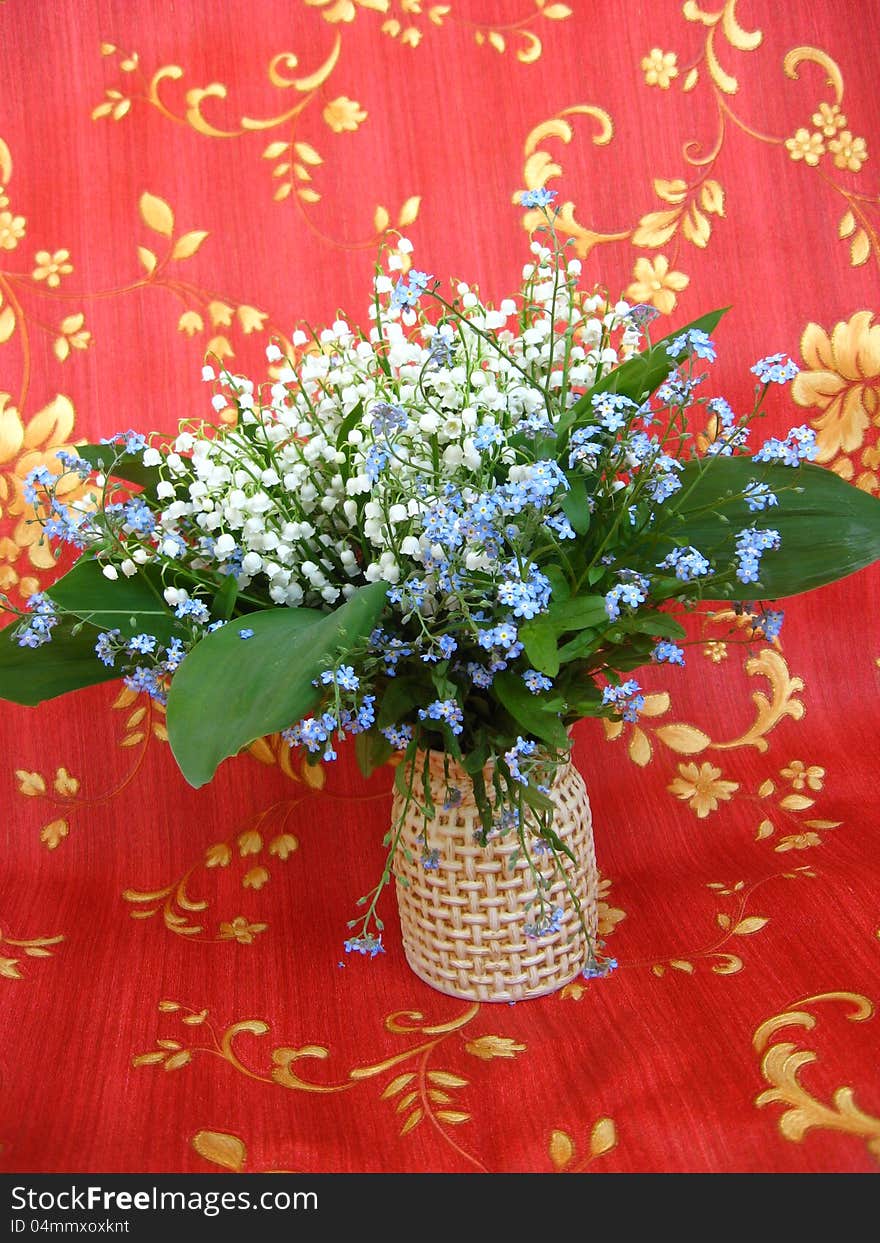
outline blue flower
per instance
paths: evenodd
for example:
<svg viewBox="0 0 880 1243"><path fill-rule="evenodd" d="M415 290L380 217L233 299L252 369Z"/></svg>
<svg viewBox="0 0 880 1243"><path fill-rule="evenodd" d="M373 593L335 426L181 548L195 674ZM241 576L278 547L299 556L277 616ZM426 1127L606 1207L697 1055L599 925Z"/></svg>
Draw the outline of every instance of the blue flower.
<svg viewBox="0 0 880 1243"><path fill-rule="evenodd" d="M778 638L784 621L784 610L762 610L761 614L753 616L752 623L755 632L772 642Z"/></svg>
<svg viewBox="0 0 880 1243"><path fill-rule="evenodd" d="M702 330L691 328L674 339L666 348L667 355L673 359L686 352L711 362L716 359L716 349L710 337Z"/></svg>
<svg viewBox="0 0 880 1243"><path fill-rule="evenodd" d="M370 411L372 432L376 435L388 438L396 431L406 427L407 423L407 415L401 406L379 401L371 407Z"/></svg>
<svg viewBox="0 0 880 1243"><path fill-rule="evenodd" d="M557 191L548 190L544 188L529 190L521 193L520 200L521 205L527 208L542 208L550 205L557 196Z"/></svg>
<svg viewBox="0 0 880 1243"><path fill-rule="evenodd" d="M749 528L741 531L736 540L736 552L737 562L736 577L744 583L758 582L760 559L765 551L778 549L781 545L781 536L777 530L760 530L756 528Z"/></svg>
<svg viewBox="0 0 880 1243"><path fill-rule="evenodd" d="M408 724L400 724L402 725L382 727L380 731L393 748L397 750L404 750L409 742L412 738L412 727Z"/></svg>
<svg viewBox="0 0 880 1243"><path fill-rule="evenodd" d="M512 777L523 785L528 785L528 777L523 774L520 767L519 760L533 756L537 748L537 744L531 740L526 740L522 736L518 736L513 747L504 753L504 759L508 766Z"/></svg>
<svg viewBox="0 0 880 1243"><path fill-rule="evenodd" d="M431 719L448 725L454 735L462 734L463 730L463 714L461 706L453 699L434 700L426 709L419 709L418 715L421 720Z"/></svg>
<svg viewBox="0 0 880 1243"><path fill-rule="evenodd" d="M253 628L246 627L239 630L238 632L240 639L246 640L253 637L255 632Z"/></svg>
<svg viewBox="0 0 880 1243"><path fill-rule="evenodd" d="M684 652L682 648L671 642L665 641L659 641L651 653L652 659L658 663L666 663L676 665L684 666L685 663Z"/></svg>
<svg viewBox="0 0 880 1243"><path fill-rule="evenodd" d="M564 515L548 515L544 520L544 525L556 533L560 539L576 539L576 534L569 521Z"/></svg>
<svg viewBox="0 0 880 1243"><path fill-rule="evenodd" d="M615 620L621 616L621 605L635 609L646 600L649 587L649 579L631 570L622 570L618 573L625 579L605 594L605 609L610 620Z"/></svg>
<svg viewBox="0 0 880 1243"><path fill-rule="evenodd" d="M533 669L529 669L522 674L523 680L528 690L533 694L537 694L542 691L552 689L553 684L551 679L537 671Z"/></svg>
<svg viewBox="0 0 880 1243"><path fill-rule="evenodd" d="M386 952L382 943L381 933L378 937L368 933L360 936L348 939L344 943L344 949L346 953L355 952L373 959L377 954Z"/></svg>
<svg viewBox="0 0 880 1243"><path fill-rule="evenodd" d="M16 632L16 641L19 646L34 649L51 642L51 631L58 623L55 606L51 598L43 593L35 593L29 597L27 605L30 615L25 622Z"/></svg>
<svg viewBox="0 0 880 1243"><path fill-rule="evenodd" d="M747 486L744 492L743 497L749 510L753 512L761 511L769 507L778 505L778 498L771 490L768 484L752 480Z"/></svg>
<svg viewBox="0 0 880 1243"><path fill-rule="evenodd" d="M603 704L611 706L622 715L623 720L630 722L636 721L645 704L645 700L638 683L634 680L630 679L618 686L606 686L603 691Z"/></svg>
<svg viewBox="0 0 880 1243"><path fill-rule="evenodd" d="M180 619L191 617L195 622L206 625L210 618L209 610L203 602L197 599L188 597L179 603L175 609L175 616Z"/></svg>
<svg viewBox="0 0 880 1243"><path fill-rule="evenodd" d="M440 861L440 853L438 849L427 850L426 848L421 857L422 868L427 871L438 870Z"/></svg>
<svg viewBox="0 0 880 1243"><path fill-rule="evenodd" d="M761 462L776 462L789 467L797 467L802 460L814 460L816 453L816 433L805 424L791 429L784 441L773 438L767 440L758 452L753 455L753 460Z"/></svg>
<svg viewBox="0 0 880 1243"><path fill-rule="evenodd" d="M108 667L113 667L119 650L117 642L120 637L119 629L114 630L100 634L96 642L94 651L101 663Z"/></svg>
<svg viewBox="0 0 880 1243"><path fill-rule="evenodd" d="M799 374L799 367L783 353L778 353L759 359L750 370L765 384L775 383L784 384L793 379Z"/></svg>
<svg viewBox="0 0 880 1243"><path fill-rule="evenodd" d="M145 633L141 633L130 638L127 643L127 650L132 653L150 654L156 650L157 640L154 636Z"/></svg>
<svg viewBox="0 0 880 1243"><path fill-rule="evenodd" d="M664 560L657 564L657 568L674 570L675 577L682 581L691 581L696 578L711 574L711 564L697 549L692 546L674 548Z"/></svg>

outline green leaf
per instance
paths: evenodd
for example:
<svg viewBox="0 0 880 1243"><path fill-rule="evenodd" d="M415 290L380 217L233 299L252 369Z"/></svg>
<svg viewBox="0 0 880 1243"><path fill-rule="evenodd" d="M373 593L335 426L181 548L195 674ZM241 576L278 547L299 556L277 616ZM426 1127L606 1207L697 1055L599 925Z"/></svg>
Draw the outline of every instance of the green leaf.
<svg viewBox="0 0 880 1243"><path fill-rule="evenodd" d="M510 671L506 671L497 675L493 683L493 689L499 701L519 725L531 735L544 741L559 749L567 749L569 740L566 731L556 711L550 708L541 695L534 695L526 687L520 676Z"/></svg>
<svg viewBox="0 0 880 1243"><path fill-rule="evenodd" d="M796 468L752 462L751 458L717 457L703 463L689 462L682 473L682 505L687 506L665 542L658 544L657 562L674 546L691 544L721 567L734 562L736 537L743 527L778 529L782 540L781 550L766 552L761 560L760 585L734 582L726 598L745 600L780 598L808 591L849 575L880 558L880 500L847 483L830 470L804 462ZM722 499L742 492L753 479L767 483L778 498L778 506L753 514L741 499L722 503Z"/></svg>
<svg viewBox="0 0 880 1243"><path fill-rule="evenodd" d="M536 670L551 677L555 677L559 670L560 663L557 648L556 628L545 614L528 621L520 628L519 637L524 645L527 656Z"/></svg>
<svg viewBox="0 0 880 1243"><path fill-rule="evenodd" d="M223 578L214 596L211 609L212 617L216 620L228 620L232 616L237 598L239 589L235 575L229 574Z"/></svg>
<svg viewBox="0 0 880 1243"><path fill-rule="evenodd" d="M124 636L146 633L156 636L161 643L167 643L174 634L182 633L173 614L162 598L159 576L140 569L131 579L121 576L113 582L105 577L98 562L90 557L81 557L65 575L49 588L47 594L62 609L88 621L103 630L119 629Z"/></svg>
<svg viewBox="0 0 880 1243"><path fill-rule="evenodd" d="M604 596L592 595L572 597L564 602L553 602L546 615L546 619L554 628L557 634L593 627L609 621Z"/></svg>
<svg viewBox="0 0 880 1243"><path fill-rule="evenodd" d="M161 479L159 467L144 467L141 454L128 454L120 451L121 445L88 444L75 446L76 454L86 460L97 470L116 478L147 489L153 489Z"/></svg>
<svg viewBox="0 0 880 1243"><path fill-rule="evenodd" d="M355 753L360 771L365 778L369 778L373 772L384 765L393 753L393 748L384 736L377 731L368 730L357 735L355 741Z"/></svg>
<svg viewBox="0 0 880 1243"><path fill-rule="evenodd" d="M591 513L589 506L587 489L585 481L580 476L574 476L569 479L570 487L562 500L561 507L564 513L575 532L580 535L586 534L590 527Z"/></svg>
<svg viewBox="0 0 880 1243"><path fill-rule="evenodd" d="M666 353L666 347L680 335L692 329L711 333L729 308L725 307L711 312L672 332L637 355L606 374L561 417L558 424L558 435L565 433L580 420L583 415L592 413L592 397L603 392L619 393L637 402L656 390L686 355L684 350L675 358ZM561 450L563 444L557 438L557 448Z"/></svg>
<svg viewBox="0 0 880 1243"><path fill-rule="evenodd" d="M31 706L78 689L117 679L120 673L103 665L96 657L94 647L99 631L89 626L63 619L52 629L52 638L49 643L35 649L20 647L12 637L14 626L6 627L0 634L0 699ZM74 624L80 627L77 634L73 634Z"/></svg>
<svg viewBox="0 0 880 1243"><path fill-rule="evenodd" d="M381 700L377 713L377 723L380 727L400 725L417 704L425 703L426 691L418 679L399 675L389 681Z"/></svg>
<svg viewBox="0 0 880 1243"><path fill-rule="evenodd" d="M360 588L343 606L326 615L313 610L278 607L249 614L204 637L187 655L172 680L166 712L172 751L187 781L197 787L209 782L221 761L266 734L282 730L306 715L320 697L321 691L311 684L321 672L365 638L373 627L385 603L387 584L379 582ZM255 633L244 642L239 635L245 625Z"/></svg>
<svg viewBox="0 0 880 1243"><path fill-rule="evenodd" d="M598 645L599 630L588 628L577 634L575 638L562 645L558 650L560 662L565 663L578 658L586 657Z"/></svg>
<svg viewBox="0 0 880 1243"><path fill-rule="evenodd" d="M686 634L685 628L673 617L666 613L652 612L653 613L636 614L631 617L621 618L615 623L617 628L627 634L640 634L663 637L669 639L683 638Z"/></svg>

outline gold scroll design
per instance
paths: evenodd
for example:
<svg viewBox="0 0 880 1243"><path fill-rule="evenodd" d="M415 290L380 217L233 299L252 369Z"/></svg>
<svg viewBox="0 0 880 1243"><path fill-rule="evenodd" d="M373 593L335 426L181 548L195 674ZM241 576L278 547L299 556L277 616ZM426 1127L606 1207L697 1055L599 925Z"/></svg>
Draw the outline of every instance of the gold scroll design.
<svg viewBox="0 0 880 1243"><path fill-rule="evenodd" d="M542 42L531 26L541 18L551 21L563 21L572 15L572 9L557 0L533 0L533 9L523 17L509 22L477 22L459 17L451 4L425 3L421 0L304 0L307 6L319 9L324 20L335 25L354 22L360 10L369 10L382 16L381 32L406 47L413 49L419 46L427 30L442 27L448 22L462 27L471 32L477 46L490 48L500 55L515 49L516 60L524 64L534 64L543 54ZM427 24L419 19L427 19Z"/></svg>
<svg viewBox="0 0 880 1243"><path fill-rule="evenodd" d="M30 959L51 957L56 948L64 939L64 935L45 936L27 939L13 938L0 927L0 980L19 980L23 978L22 969L23 965L22 954Z"/></svg>
<svg viewBox="0 0 880 1243"><path fill-rule="evenodd" d="M146 695L123 687L117 691L110 706L113 711L124 715L116 744L132 756L128 769L106 789L88 796L81 794L81 779L73 774L66 765L51 765L47 773L22 767L15 770L18 792L23 796L49 802L52 817L40 827L40 841L50 850L57 849L68 837L75 817L104 806L121 795L138 776L146 760L151 742L168 742L164 706ZM305 757L296 755L277 733L251 743L244 753L266 766L276 766L285 777L312 790L323 789L326 769L320 764L308 764ZM182 894L186 899L186 881L195 868L167 891L169 895L183 885Z"/></svg>
<svg viewBox="0 0 880 1243"><path fill-rule="evenodd" d="M825 1003L847 1006L846 1018L850 1022L865 1022L875 1017L874 1003L861 993L838 991L810 996L793 1003L791 1007L762 1023L754 1033L753 1046L761 1058L761 1073L769 1086L755 1098L756 1107L780 1104L785 1108L778 1119L779 1132L786 1139L800 1144L810 1129L826 1129L863 1140L873 1159L880 1161L880 1118L867 1113L857 1106L852 1086L837 1087L828 1102L820 1101L801 1080L801 1073L805 1067L819 1060L817 1052L802 1048L793 1040L770 1043L780 1030L799 1027L809 1032L816 1028L818 1018L807 1008Z"/></svg>
<svg viewBox="0 0 880 1243"><path fill-rule="evenodd" d="M723 186L714 173L723 148L727 128L730 124L765 145L784 146L793 160L815 170L823 182L846 203L837 236L848 241L852 266L866 263L872 252L879 261L876 215L880 196L860 193L827 172L828 156L847 176L860 174L868 155L864 140L852 134L842 110L844 80L838 64L822 49L800 45L787 53L781 66L786 77L798 81L803 64L814 64L824 71L832 99L818 102L811 121L814 130L798 129L793 136L765 135L735 113L729 100L739 92L739 80L721 65L717 44L719 31L730 47L741 53L754 52L764 40L761 30L745 31L736 17L736 0L728 0L720 9L708 11L690 0L683 7L684 18L707 29L703 45L695 60L679 70L676 53L661 53L657 63L649 56L642 61L648 84L668 90L676 78L686 93L697 87L703 64L719 117L715 140L707 147L693 137L682 144L682 157L693 176L654 176L653 189L661 205L642 214L637 222L618 229L598 229L577 219L575 203L562 201L556 227L573 238L576 252L584 259L596 245L628 241L636 248L659 251L673 242L673 253L637 259L627 298L651 303L666 314L675 308L677 295L690 283L687 274L676 269L682 239L702 251L709 245L715 221L725 216L726 198ZM553 138L569 145L575 133L567 118L583 110L606 117L597 145L607 145L614 133L610 115L595 105L579 105L564 110L532 129L525 142L523 179L527 189L541 188L564 174L560 161L542 145ZM529 232L542 222L538 211L525 211L522 224Z"/></svg>
<svg viewBox="0 0 880 1243"><path fill-rule="evenodd" d="M755 893L768 883L781 879L794 880L814 879L816 874L807 866L800 866L788 871L769 875L749 884L745 880L709 882L705 885L717 899L730 899L715 914L716 931L704 943L692 948L679 949L670 954L620 960L618 969L649 968L654 976L661 979L669 972L693 976L707 968L716 976L736 975L744 969L745 963L739 952L732 952L740 946L733 938L749 937L762 931L770 921L770 917L747 910ZM564 986L559 995L561 1000L579 1001L589 992L590 984L577 980Z"/></svg>
<svg viewBox="0 0 880 1243"><path fill-rule="evenodd" d="M0 519L13 521L0 536L0 591L15 592L26 599L50 577L56 563L50 546L43 538L32 507L24 498L25 475L39 465L59 474L58 451L75 449L75 409L70 397L60 393L33 415L26 411L33 373L34 335L41 332L51 339L54 358L61 365L95 345L82 305L91 301L113 299L151 288L162 288L179 303L178 329L188 337L200 336L200 358L206 353L221 359L234 357L238 338L266 332L293 357L293 346L265 311L227 293L196 284L181 276L179 265L197 254L209 234L201 229L178 230L173 209L167 201L145 190L137 203L142 224L160 241L137 245L137 257L143 273L113 287L69 293L64 286L74 267L68 251L42 252L34 271L15 270L13 265L27 231L27 217L15 214L5 189L13 170L8 146L0 140L0 349L17 343L21 359L18 393L0 392ZM64 501L77 501L84 488L75 476L66 476L60 486ZM230 409L219 416L221 421L232 417Z"/></svg>
<svg viewBox="0 0 880 1243"><path fill-rule="evenodd" d="M300 772L291 766L287 744L277 735L271 735L248 748L247 753L256 754L264 764L277 764L284 774L304 787L305 793L296 798L280 800L253 816L230 836L206 847L200 859L169 884L154 890L126 889L122 897L136 908L129 912L134 919L147 920L160 913L165 927L169 932L197 943L216 943L231 941L248 946L269 926L264 922L253 922L242 915L220 921L214 932L208 931L202 921L211 904L208 899L192 897L188 888L198 872L228 869L235 860L240 870L241 889L259 891L267 884L277 863L286 863L299 848L299 840L291 830L291 822L307 798L320 792L323 799L343 803L387 802L388 792L366 795L351 795L322 790L324 770L300 760Z"/></svg>
<svg viewBox="0 0 880 1243"><path fill-rule="evenodd" d="M128 769L107 788L94 795L82 795L80 779L65 765L49 765L55 768L54 776L49 776L40 771L21 768L15 770L18 791L21 795L48 803L51 809L51 818L40 827L40 839L49 851L54 850L68 837L75 818L106 805L122 794L138 776L145 762L150 744L154 740L167 741L164 708L149 697L123 687L117 691L111 705L113 712L123 713L117 746L132 756Z"/></svg>
<svg viewBox="0 0 880 1243"><path fill-rule="evenodd" d="M165 120L190 128L206 138L228 140L279 130L283 133L264 148L261 156L272 164L273 199L277 202L288 200L296 204L307 227L325 243L346 249L375 249L391 226L392 213L383 205L375 205L372 232L363 239L342 243L322 231L306 209L321 201L321 194L314 184L315 172L325 161L315 144L303 138L298 128L301 119L311 105L320 102L322 92L338 65L342 48L342 35L336 30L330 52L316 69L307 73L300 72L298 55L288 50L274 55L267 66L267 77L273 88L286 93L293 92L294 104L264 118L241 115L231 129L211 122L203 108L228 100L229 90L221 81L186 89L182 102L168 99L168 85L182 83L186 71L177 64L163 65L150 75L143 73L137 52L123 52L113 43L102 43L102 55L116 58L118 67L126 76L116 87L106 88L105 99L92 110L92 120L122 120L136 103L155 108ZM322 117L333 133L339 136L358 129L368 115L359 102L343 95L323 106ZM404 228L416 221L422 198L413 194L398 209L395 215L397 228Z"/></svg>
<svg viewBox="0 0 880 1243"><path fill-rule="evenodd" d="M260 891L269 882L276 863L286 863L299 847L299 840L290 830L290 820L302 802L302 798L277 803L257 814L228 838L209 845L200 859L170 884L155 890L128 888L121 895L132 907L130 917L139 920L148 920L160 913L165 928L176 936L198 943L234 942L240 945L251 945L268 926L265 921L251 919L241 914L217 921L213 929L206 928L205 915L211 904L209 898L193 898L188 890L196 874L228 869L235 861L240 871L240 885L243 890Z"/></svg>
<svg viewBox="0 0 880 1243"><path fill-rule="evenodd" d="M243 1019L219 1031L212 1022L207 1009L196 1009L169 998L159 1002L159 1011L180 1021L177 1038L158 1038L155 1049L134 1056L133 1067L154 1066L170 1071L182 1069L197 1055L218 1058L249 1079L283 1089L319 1095L339 1095L374 1080L382 1081L379 1099L386 1103L386 1115L400 1135L405 1137L425 1122L471 1167L488 1173L481 1159L464 1148L452 1130L468 1122L472 1116L458 1094L471 1085L469 1077L434 1064L437 1055L455 1036L460 1039L465 1053L481 1063L499 1061L505 1065L526 1051L526 1046L510 1037L491 1034L476 1035L471 1028L481 1012L480 1004L472 1004L450 1021L433 1024L418 1010L398 1010L385 1017L384 1030L397 1037L412 1038L406 1047L379 1060L357 1065L332 1082L319 1082L307 1076L305 1072L331 1060L327 1045L277 1046L270 1049L269 1064L256 1065L239 1052L238 1043L242 1036L261 1038L270 1034L270 1024L261 1019ZM234 1143L208 1141L211 1151L244 1158L244 1151Z"/></svg>
<svg viewBox="0 0 880 1243"><path fill-rule="evenodd" d="M645 696L645 705L639 724L633 725L627 735L627 750L632 761L643 768L654 759L654 744L658 741L675 753L690 756L709 751L730 751L750 746L763 754L769 749L768 735L786 716L797 721L804 717L804 704L798 697L805 687L801 678L790 674L787 664L780 652L767 646L743 663L746 676L765 678L769 689L753 691L751 697L755 712L753 721L742 733L732 739L715 741L703 730L688 722L670 722L655 726L653 722L670 711L672 703L669 693L664 691ZM611 741L622 738L627 728L624 722L603 722L606 737Z"/></svg>

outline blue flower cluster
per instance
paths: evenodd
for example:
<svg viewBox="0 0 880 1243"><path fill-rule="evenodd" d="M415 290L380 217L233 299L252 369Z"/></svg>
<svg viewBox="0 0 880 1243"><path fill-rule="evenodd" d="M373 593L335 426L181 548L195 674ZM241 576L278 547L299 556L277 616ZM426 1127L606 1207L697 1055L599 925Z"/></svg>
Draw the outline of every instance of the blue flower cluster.
<svg viewBox="0 0 880 1243"><path fill-rule="evenodd" d="M736 576L743 583L759 582L760 561L765 551L779 549L781 545L781 537L777 530L752 528L743 529L737 536L735 545L737 561Z"/></svg>
<svg viewBox="0 0 880 1243"><path fill-rule="evenodd" d="M657 566L662 569L672 569L678 579L685 582L711 574L711 566L709 561L693 546L674 548Z"/></svg>
<svg viewBox="0 0 880 1243"><path fill-rule="evenodd" d="M621 714L624 720L630 722L635 722L644 707L645 701L639 685L635 680L630 679L617 686L609 685L603 689L603 704L612 707Z"/></svg>
<svg viewBox="0 0 880 1243"><path fill-rule="evenodd" d="M650 585L648 578L631 570L622 570L618 573L624 580L608 591L605 596L605 608L609 619L613 621L620 617L622 605L634 610L641 604L646 601Z"/></svg>
<svg viewBox="0 0 880 1243"><path fill-rule="evenodd" d="M758 360L750 370L765 384L775 383L784 384L795 378L800 373L797 365L784 354L777 353Z"/></svg>
<svg viewBox="0 0 880 1243"><path fill-rule="evenodd" d="M784 441L773 437L766 441L758 452L753 455L753 460L761 462L776 462L789 467L797 467L801 461L814 459L816 454L816 435L814 430L804 424L790 430Z"/></svg>
<svg viewBox="0 0 880 1243"><path fill-rule="evenodd" d="M15 635L18 646L35 649L51 641L51 630L58 624L57 610L51 598L43 593L36 593L30 596L27 606L29 613L24 624L17 629Z"/></svg>
<svg viewBox="0 0 880 1243"><path fill-rule="evenodd" d="M419 709L418 715L421 720L433 720L448 725L454 735L462 734L463 730L463 713L460 704L454 699L438 699L429 704L427 708Z"/></svg>

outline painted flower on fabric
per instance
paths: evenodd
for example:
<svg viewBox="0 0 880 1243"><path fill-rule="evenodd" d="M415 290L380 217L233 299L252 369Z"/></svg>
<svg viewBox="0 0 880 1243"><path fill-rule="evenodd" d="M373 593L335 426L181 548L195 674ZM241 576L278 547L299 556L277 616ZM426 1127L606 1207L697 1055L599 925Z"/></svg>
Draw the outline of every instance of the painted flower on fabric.
<svg viewBox="0 0 880 1243"><path fill-rule="evenodd" d="M828 143L829 150L834 156L834 163L837 168L855 173L860 171L863 164L868 158L867 148L865 139L861 137L854 137L849 130L844 130L835 138Z"/></svg>
<svg viewBox="0 0 880 1243"><path fill-rule="evenodd" d="M802 760L791 760L786 768L781 770L781 776L790 782L794 790L802 790L806 787L813 791L819 791L823 788L825 769L815 765L806 766Z"/></svg>
<svg viewBox="0 0 880 1243"><path fill-rule="evenodd" d="M637 304L642 303L652 305L665 314L671 313L675 308L677 301L676 295L687 287L690 278L684 273L669 269L669 260L662 254L653 259L643 256L637 259L634 266L633 280L626 290L625 297L630 303Z"/></svg>
<svg viewBox="0 0 880 1243"><path fill-rule="evenodd" d="M786 140L785 144L792 160L797 161L804 160L805 164L812 167L817 166L821 157L826 151L825 143L822 133L812 132L802 127L797 130L794 135Z"/></svg>
<svg viewBox="0 0 880 1243"><path fill-rule="evenodd" d="M830 333L812 321L807 326L800 342L804 366L792 383L792 397L799 406L816 410L811 422L817 433L817 462L828 462L840 452L851 453L861 447L870 424L880 427L880 323L874 324L872 311L857 311L848 321L838 321ZM859 486L871 486L870 481L856 480Z"/></svg>
<svg viewBox="0 0 880 1243"><path fill-rule="evenodd" d="M35 281L45 281L49 287L56 288L60 284L61 278L74 272L73 265L69 262L70 254L67 249L61 249L53 253L44 250L36 253L35 258L35 266L32 276Z"/></svg>
<svg viewBox="0 0 880 1243"><path fill-rule="evenodd" d="M515 1042L512 1038L490 1035L486 1035L467 1042L464 1047L468 1053L483 1060L489 1060L497 1057L504 1058L515 1058L517 1054L526 1050L526 1045Z"/></svg>
<svg viewBox="0 0 880 1243"><path fill-rule="evenodd" d="M616 925L626 918L626 912L621 909L611 906L609 900L612 880L605 878L600 881L598 889L598 936L605 938L615 930Z"/></svg>
<svg viewBox="0 0 880 1243"><path fill-rule="evenodd" d="M659 48L654 47L642 60L641 66L645 76L646 85L655 86L665 90L669 89L672 79L678 76L677 57L676 52L664 52Z"/></svg>
<svg viewBox="0 0 880 1243"><path fill-rule="evenodd" d="M9 394L0 393L0 518L7 516L19 519L9 536L0 540L0 590L7 591L16 588L26 597L38 589L38 579L29 576L21 578L13 567L23 552L27 552L31 565L41 570L53 569L56 564L48 541L43 539L40 526L30 520L34 509L24 498L25 479L30 471L42 465L57 475L62 469L56 455L59 450L75 451L70 439L73 432L75 416L74 407L67 397L59 396L25 423L16 408L9 404ZM58 486L58 497L66 503L82 499L87 490L77 475L67 474Z"/></svg>
<svg viewBox="0 0 880 1243"><path fill-rule="evenodd" d="M822 840L819 834L811 831L805 833L783 837L775 847L775 851L781 853L797 849L797 850L809 848L821 844Z"/></svg>
<svg viewBox="0 0 880 1243"><path fill-rule="evenodd" d="M14 215L8 210L2 210L0 214L0 249L11 250L16 248L20 240L24 237L26 230L26 221L24 217L19 215Z"/></svg>
<svg viewBox="0 0 880 1243"><path fill-rule="evenodd" d="M722 801L730 800L733 794L739 787L739 783L721 779L721 770L706 761L700 765L691 762L678 765L679 775L667 786L668 790L681 800L687 802L698 818L704 818L717 809Z"/></svg>
<svg viewBox="0 0 880 1243"><path fill-rule="evenodd" d="M345 96L340 96L326 104L323 110L323 118L332 131L336 133L355 131L367 118L367 112L361 107L360 103Z"/></svg>
<svg viewBox="0 0 880 1243"><path fill-rule="evenodd" d="M219 934L220 938L226 940L234 940L241 944L251 944L254 940L255 936L266 929L267 925L263 923L250 923L244 916L238 916L229 922L225 922L220 925Z"/></svg>
<svg viewBox="0 0 880 1243"><path fill-rule="evenodd" d="M825 138L833 138L839 130L844 129L847 124L847 118L841 111L838 103L830 104L823 101L818 105L818 109L811 118L814 126L822 133Z"/></svg>

